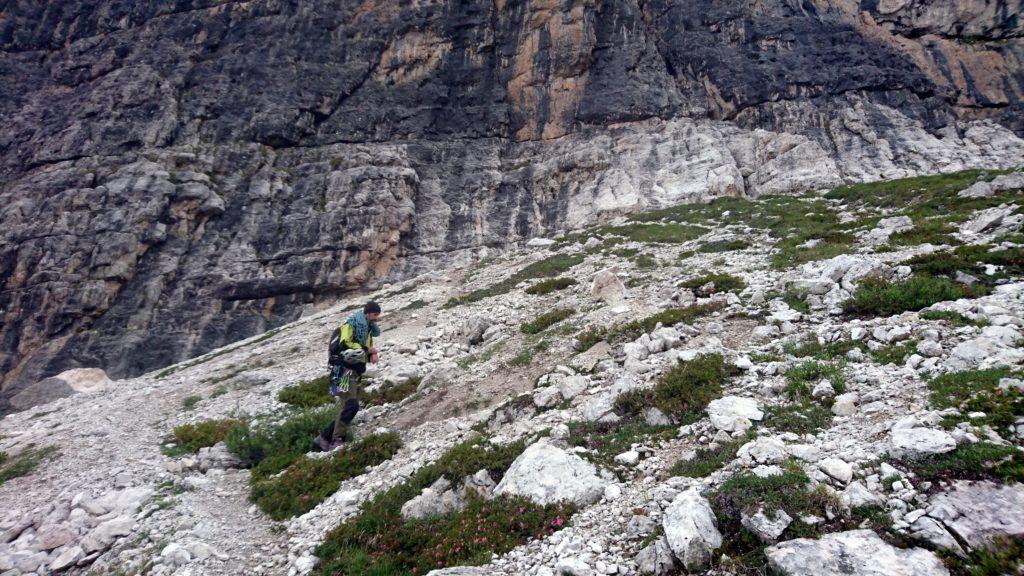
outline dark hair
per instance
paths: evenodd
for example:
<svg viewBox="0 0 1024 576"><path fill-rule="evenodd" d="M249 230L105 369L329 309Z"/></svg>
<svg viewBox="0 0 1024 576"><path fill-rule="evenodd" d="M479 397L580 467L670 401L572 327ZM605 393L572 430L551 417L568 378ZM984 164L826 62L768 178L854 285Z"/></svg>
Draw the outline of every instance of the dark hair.
<svg viewBox="0 0 1024 576"><path fill-rule="evenodd" d="M370 301L364 306L363 310L365 314L378 313L378 315L381 311L381 308L379 304L374 301Z"/></svg>

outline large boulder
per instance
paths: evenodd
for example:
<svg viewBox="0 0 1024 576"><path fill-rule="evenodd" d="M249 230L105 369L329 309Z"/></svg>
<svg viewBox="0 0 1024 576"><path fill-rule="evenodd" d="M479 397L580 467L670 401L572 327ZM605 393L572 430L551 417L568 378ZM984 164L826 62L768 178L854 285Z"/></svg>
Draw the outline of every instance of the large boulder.
<svg viewBox="0 0 1024 576"><path fill-rule="evenodd" d="M593 297L610 305L616 305L622 303L625 297L626 291L626 287L618 276L616 267L598 271L593 278L591 286L591 293Z"/></svg>
<svg viewBox="0 0 1024 576"><path fill-rule="evenodd" d="M727 396L710 402L706 408L711 422L715 428L728 432L746 432L752 425L752 421L760 421L764 415L755 399L735 396Z"/></svg>
<svg viewBox="0 0 1024 576"><path fill-rule="evenodd" d="M437 516L459 511L465 508L466 502L462 492L451 489L451 483L442 476L429 487L423 489L420 494L404 503L400 511L404 519L411 520L417 520L433 516Z"/></svg>
<svg viewBox="0 0 1024 576"><path fill-rule="evenodd" d="M786 576L821 576L825 575L868 576L948 576L949 572L935 553L920 548L906 549L897 548L887 543L871 530L855 530L824 535L818 540L803 538L787 541L770 547L765 550L771 569Z"/></svg>
<svg viewBox="0 0 1024 576"><path fill-rule="evenodd" d="M948 452L956 448L956 441L951 435L942 430L927 428L899 428L892 430L890 438L891 453L896 456L908 456L912 457L933 454L938 454Z"/></svg>
<svg viewBox="0 0 1024 576"><path fill-rule="evenodd" d="M608 482L600 477L594 465L577 456L541 440L527 448L511 465L495 489L495 493L527 497L538 504L545 505L565 501L570 501L579 504L590 504L600 499Z"/></svg>
<svg viewBox="0 0 1024 576"><path fill-rule="evenodd" d="M947 529L972 548L987 546L995 539L1001 537L1024 537L1024 484L999 485L989 482L976 482L962 481L956 483L953 490L939 495L932 501L928 515L944 524Z"/></svg>
<svg viewBox="0 0 1024 576"><path fill-rule="evenodd" d="M10 405L17 410L25 410L34 406L47 403L58 399L71 396L77 393L85 393L102 391L110 385L111 381L103 370L98 368L79 368L65 371L55 376L41 380L24 388L10 398Z"/></svg>
<svg viewBox="0 0 1024 576"><path fill-rule="evenodd" d="M695 571L707 566L711 559L713 551L722 546L722 537L717 528L717 521L709 502L698 492L695 487L677 495L664 512L663 525L667 542L676 556L688 570Z"/></svg>

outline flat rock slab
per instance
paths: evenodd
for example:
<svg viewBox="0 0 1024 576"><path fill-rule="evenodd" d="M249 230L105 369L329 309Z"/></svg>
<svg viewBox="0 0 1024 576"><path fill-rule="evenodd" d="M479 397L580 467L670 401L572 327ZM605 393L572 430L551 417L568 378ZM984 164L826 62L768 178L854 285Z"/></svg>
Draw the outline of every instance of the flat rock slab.
<svg viewBox="0 0 1024 576"><path fill-rule="evenodd" d="M787 541L768 548L765 552L772 570L787 576L813 576L836 575L861 576L948 576L948 570L934 553L920 548L900 549L885 542L871 530L856 530L825 535L816 540L803 538Z"/></svg>
<svg viewBox="0 0 1024 576"><path fill-rule="evenodd" d="M976 482L962 481L957 483L951 491L938 495L932 502L927 515L943 523L948 529L973 548L990 544L993 538L1009 536L1014 537L1024 536L1024 485L1017 484L1005 486L989 482Z"/></svg>

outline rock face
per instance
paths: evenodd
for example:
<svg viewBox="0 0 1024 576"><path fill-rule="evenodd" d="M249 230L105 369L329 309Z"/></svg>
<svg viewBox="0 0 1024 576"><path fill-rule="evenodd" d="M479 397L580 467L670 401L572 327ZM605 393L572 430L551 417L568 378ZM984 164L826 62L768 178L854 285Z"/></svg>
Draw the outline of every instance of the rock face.
<svg viewBox="0 0 1024 576"><path fill-rule="evenodd" d="M816 540L802 538L783 542L765 550L771 569L787 576L817 576L825 574L843 574L853 576L871 576L883 574L890 576L946 576L950 573L934 553L920 548L900 549L888 544L870 530L857 530L845 532L828 534Z"/></svg>
<svg viewBox="0 0 1024 576"><path fill-rule="evenodd" d="M507 494L527 497L539 504L545 505L569 500L578 504L590 504L601 498L608 483L597 475L595 467L578 456L570 454L561 449L541 441L530 446L515 460L495 488L495 494Z"/></svg>
<svg viewBox="0 0 1024 576"><path fill-rule="evenodd" d="M0 369L4 402L24 387L69 368L99 366L116 378L135 375L296 319L307 305L468 258L474 248L507 244L637 208L722 196L750 195L967 167L1019 165L1024 152L1019 2L818 2L812 11L785 3L738 5L710 0L679 3L656 1L415 3L312 0L277 2L54 0L2 4L0 14L0 275Z"/></svg>
<svg viewBox="0 0 1024 576"><path fill-rule="evenodd" d="M964 542L972 548L990 545L994 538L1003 537L1024 537L1024 486L1017 484L1002 486L989 482L958 482L952 491L939 495L933 502L928 515L942 522L946 528L954 533Z"/></svg>
<svg viewBox="0 0 1024 576"><path fill-rule="evenodd" d="M666 539L673 552L688 570L695 571L707 565L714 550L722 546L722 537L717 528L717 522L709 502L695 489L691 489L678 495L665 511L663 521Z"/></svg>

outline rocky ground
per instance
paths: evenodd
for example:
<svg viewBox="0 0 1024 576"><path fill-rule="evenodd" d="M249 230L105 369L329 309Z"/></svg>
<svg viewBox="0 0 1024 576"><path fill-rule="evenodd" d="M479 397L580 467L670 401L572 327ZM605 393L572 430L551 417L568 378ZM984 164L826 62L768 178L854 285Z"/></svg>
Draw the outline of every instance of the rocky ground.
<svg viewBox="0 0 1024 576"><path fill-rule="evenodd" d="M519 495L539 505L573 501L578 509L547 536L496 552L485 567L440 569L436 574L748 574L769 568L787 574L956 574L1010 550L992 574L1013 572L1024 534L1024 488L1021 347L1024 313L1020 195L1024 174L967 176L952 194L931 193L951 183L940 178L867 188L680 207L491 254L467 268L438 271L343 302L273 331L142 377L88 385L81 374L67 376L70 396L9 415L0 422L0 474L27 463L0 486L0 574L306 574L318 569L318 548L331 530L360 513L373 497L407 481L462 442L482 434L496 447L523 440L528 447L500 472L437 480L401 506L407 521L459 513L473 490L488 499ZM281 391L323 375L327 333L368 297L383 303L382 361L369 375L376 389L418 378L417 391L400 400L363 409L356 430L361 439L390 429L403 443L394 456L336 483L328 497L307 511L276 522L250 499L250 469L221 442L188 455L174 452L171 431L179 425L229 417L274 429L299 412L278 399ZM849 300L873 283L906 288L923 277L952 279L879 297L870 310L850 308ZM721 372L706 390L697 384L710 357L721 361ZM682 396L646 395L672 381L688 387ZM911 193L913 202L873 202L871 190L893 199ZM525 290L546 279L560 288L536 295ZM622 398L646 401L630 413ZM685 466L709 462L702 474ZM964 254L952 263L935 255ZM631 321L653 320L626 331Z"/></svg>

